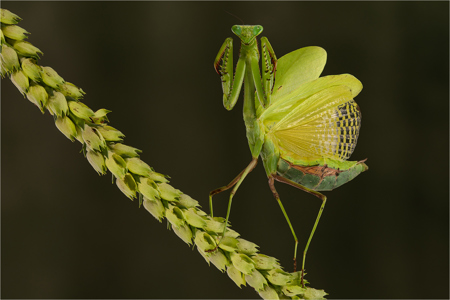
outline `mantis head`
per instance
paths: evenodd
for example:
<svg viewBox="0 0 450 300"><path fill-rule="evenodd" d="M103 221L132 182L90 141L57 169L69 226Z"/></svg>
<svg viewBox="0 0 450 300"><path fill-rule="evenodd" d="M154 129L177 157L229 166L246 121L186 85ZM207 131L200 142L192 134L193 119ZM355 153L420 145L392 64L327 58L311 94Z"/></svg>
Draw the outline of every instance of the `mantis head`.
<svg viewBox="0 0 450 300"><path fill-rule="evenodd" d="M259 25L234 25L231 30L234 34L238 36L243 44L248 45L253 42L254 39L263 31L263 27Z"/></svg>

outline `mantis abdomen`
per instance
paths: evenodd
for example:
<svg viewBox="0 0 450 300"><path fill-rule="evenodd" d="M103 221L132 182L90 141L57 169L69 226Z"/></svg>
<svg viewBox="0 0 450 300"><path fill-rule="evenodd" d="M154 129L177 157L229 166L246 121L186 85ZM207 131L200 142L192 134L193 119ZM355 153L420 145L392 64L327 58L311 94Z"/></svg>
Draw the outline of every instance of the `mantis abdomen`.
<svg viewBox="0 0 450 300"><path fill-rule="evenodd" d="M293 164L281 158L278 160L277 171L278 175L297 183L314 191L330 191L350 181L362 172L366 171L368 167L364 162L365 160L357 163L353 166L345 170L336 169L328 166L326 164L313 166L301 166Z"/></svg>

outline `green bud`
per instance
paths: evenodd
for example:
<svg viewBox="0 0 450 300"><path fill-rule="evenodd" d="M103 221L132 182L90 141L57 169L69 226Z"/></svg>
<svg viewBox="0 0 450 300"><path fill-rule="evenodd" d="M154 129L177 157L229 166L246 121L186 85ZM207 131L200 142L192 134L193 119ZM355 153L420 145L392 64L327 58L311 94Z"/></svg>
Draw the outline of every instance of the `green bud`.
<svg viewBox="0 0 450 300"><path fill-rule="evenodd" d="M109 121L106 115L108 115L106 114L112 111L105 109L100 109L98 110L97 110L92 118L92 120L96 123L101 124L99 123L104 123L109 122Z"/></svg>
<svg viewBox="0 0 450 300"><path fill-rule="evenodd" d="M76 99L82 98L84 94L85 94L83 90L77 87L73 84L69 82L65 82L65 83L60 86L59 86L58 90L66 96Z"/></svg>
<svg viewBox="0 0 450 300"><path fill-rule="evenodd" d="M307 288L302 288L301 286L297 285L286 285L282 287L282 292L287 296L292 297L298 295L302 295L305 293L306 289Z"/></svg>
<svg viewBox="0 0 450 300"><path fill-rule="evenodd" d="M233 266L243 273L247 275L250 275L255 270L255 266L253 261L248 256L244 254L231 252L231 260L233 264Z"/></svg>
<svg viewBox="0 0 450 300"><path fill-rule="evenodd" d="M105 143L104 141L95 128L89 126L89 125L85 124L84 129L83 131L82 129L82 137L84 141L89 148L93 150L101 151L101 149L105 147ZM69 102L69 106L70 108L70 104Z"/></svg>
<svg viewBox="0 0 450 300"><path fill-rule="evenodd" d="M88 160L91 165L100 175L104 175L106 173L107 169L104 156L100 153L96 151L92 151L91 149L88 149L86 156Z"/></svg>
<svg viewBox="0 0 450 300"><path fill-rule="evenodd" d="M209 253L207 253L202 250L198 247L197 248L198 251L208 264L209 267L210 265L209 255L210 256L212 255Z"/></svg>
<svg viewBox="0 0 450 300"><path fill-rule="evenodd" d="M148 177L152 171L151 167L141 160L139 158L135 157L136 158L130 158L126 159L127 165L127 169L128 167L129 171L135 174L140 175L146 177Z"/></svg>
<svg viewBox="0 0 450 300"><path fill-rule="evenodd" d="M49 67L42 67L42 79L44 83L53 88L56 89L60 86L65 83L64 79L60 76L58 74L53 68Z"/></svg>
<svg viewBox="0 0 450 300"><path fill-rule="evenodd" d="M130 173L126 173L122 180L121 178L116 179L116 183L119 188L126 196L132 200L136 197L136 190L137 188L136 183L133 177Z"/></svg>
<svg viewBox="0 0 450 300"><path fill-rule="evenodd" d="M178 228L179 227L183 224L184 224L184 216L182 211L178 207L171 205L169 205L169 207L166 211L166 217L168 220L172 225L173 226Z"/></svg>
<svg viewBox="0 0 450 300"><path fill-rule="evenodd" d="M191 226L199 228L203 228L206 226L206 222L202 217L197 214L195 209L194 208L190 208L190 209L184 211L184 215L187 223L189 223Z"/></svg>
<svg viewBox="0 0 450 300"><path fill-rule="evenodd" d="M237 249L238 240L234 238L226 236L224 236L221 240L218 247L228 252L235 252L238 248Z"/></svg>
<svg viewBox="0 0 450 300"><path fill-rule="evenodd" d="M258 271L256 270L255 269L251 275L245 275L245 278L246 282L258 292L262 291L264 290L264 286L267 285L267 282L263 275Z"/></svg>
<svg viewBox="0 0 450 300"><path fill-rule="evenodd" d="M109 148L115 153L123 157L137 157L140 155L137 153L141 153L142 151L136 148L126 145L119 143L115 143L117 144L113 144L109 145Z"/></svg>
<svg viewBox="0 0 450 300"><path fill-rule="evenodd" d="M216 233L222 233L224 229L225 224L223 222L219 222L215 220L211 219L207 219L206 221L207 225L206 224L205 230Z"/></svg>
<svg viewBox="0 0 450 300"><path fill-rule="evenodd" d="M197 231L196 234L195 239L195 243L199 249L206 252L206 251L215 249L216 247L216 243L214 240L208 233L200 231Z"/></svg>
<svg viewBox="0 0 450 300"><path fill-rule="evenodd" d="M152 172L149 177L151 179L156 182L165 183L170 182L165 178L169 176L165 175L156 172Z"/></svg>
<svg viewBox="0 0 450 300"><path fill-rule="evenodd" d="M178 201L180 196L181 196L182 192L177 189L174 188L170 185L166 183L159 183L158 186L162 199L166 200L167 201Z"/></svg>
<svg viewBox="0 0 450 300"><path fill-rule="evenodd" d="M279 268L280 266L276 258L268 256L261 254L257 254L253 256L252 255L252 259L255 263L255 267L258 269L263 270L268 270L276 268Z"/></svg>
<svg viewBox="0 0 450 300"><path fill-rule="evenodd" d="M27 76L20 70L18 70L11 75L11 80L21 93L24 94L28 91L29 85L29 81Z"/></svg>
<svg viewBox="0 0 450 300"><path fill-rule="evenodd" d="M246 282L244 278L244 275L236 268L232 265L227 268L227 272L228 276L232 279L239 288L243 285L246 286Z"/></svg>
<svg viewBox="0 0 450 300"><path fill-rule="evenodd" d="M48 95L46 91L43 86L37 85L33 85L31 86L30 86L27 93L26 94L28 99L39 108L40 108L41 112L44 113L44 109L42 109L46 106L48 99Z"/></svg>
<svg viewBox="0 0 450 300"><path fill-rule="evenodd" d="M153 181L146 178L141 178L139 183L138 184L138 188L140 193L148 199L152 200L156 199L160 199L160 195L157 186Z"/></svg>
<svg viewBox="0 0 450 300"><path fill-rule="evenodd" d="M19 40L14 42L13 45L14 48L20 55L28 57L39 58L39 57L38 53L42 54L42 51L28 42Z"/></svg>
<svg viewBox="0 0 450 300"><path fill-rule="evenodd" d="M41 76L42 68L38 65L34 64L32 59L28 58L24 59L22 59L22 67L23 71L25 74L27 76L32 80L36 82L40 80Z"/></svg>
<svg viewBox="0 0 450 300"><path fill-rule="evenodd" d="M62 117L57 117L56 121L55 122L56 127L68 138L72 141L74 141L74 137L77 135L77 131L75 126L73 122L66 116Z"/></svg>
<svg viewBox="0 0 450 300"><path fill-rule="evenodd" d="M17 53L15 50L8 46L4 44L2 45L1 46L1 57L2 67L8 72L6 73L11 73L16 70L17 70L21 67L20 66Z"/></svg>
<svg viewBox="0 0 450 300"><path fill-rule="evenodd" d="M113 175L114 175L118 178L124 178L125 174L127 173L126 164L122 157L114 153L109 152L108 154L109 154L105 161L107 167Z"/></svg>
<svg viewBox="0 0 450 300"><path fill-rule="evenodd" d="M223 251L216 251L210 255L209 259L220 271L224 272L226 269L226 267L230 265L230 263L226 256L221 252Z"/></svg>
<svg viewBox="0 0 450 300"><path fill-rule="evenodd" d="M241 238L239 238L238 241L239 242L237 245L239 252L241 252L247 255L252 255L258 252L257 246L258 248L259 246L253 243Z"/></svg>
<svg viewBox="0 0 450 300"><path fill-rule="evenodd" d="M77 117L84 120L90 121L90 117L94 116L94 112L87 106L81 102L77 101L69 101L68 104L70 111Z"/></svg>
<svg viewBox="0 0 450 300"><path fill-rule="evenodd" d="M60 116L67 115L69 109L68 106L65 96L61 93L56 91L53 91L53 95L49 97L48 101L47 108L52 115Z"/></svg>
<svg viewBox="0 0 450 300"><path fill-rule="evenodd" d="M0 11L0 22L4 24L17 24L20 19L21 21L21 18L15 14L6 9L1 8Z"/></svg>
<svg viewBox="0 0 450 300"><path fill-rule="evenodd" d="M149 212L160 222L161 222L165 214L165 209L161 201L157 199L151 200L150 200L145 197L144 196L144 200L143 205L145 209Z"/></svg>
<svg viewBox="0 0 450 300"><path fill-rule="evenodd" d="M199 206L199 202L193 199L189 196L185 194L182 194L180 197L179 203L183 206L187 208L194 208L198 206Z"/></svg>
<svg viewBox="0 0 450 300"><path fill-rule="evenodd" d="M266 285L262 291L258 292L261 298L266 299L279 299L279 297L275 289L274 289L268 285Z"/></svg>
<svg viewBox="0 0 450 300"><path fill-rule="evenodd" d="M22 40L27 38L26 34L30 34L26 30L16 25L3 25L2 24L1 29L4 35L5 36L11 39L16 40Z"/></svg>
<svg viewBox="0 0 450 300"><path fill-rule="evenodd" d="M180 237L183 241L189 245L193 244L192 243L192 232L187 224L183 224L178 227L173 227L174 232L176 233L178 237Z"/></svg>
<svg viewBox="0 0 450 300"><path fill-rule="evenodd" d="M307 287L305 292L303 296L304 296L305 299L326 299L324 298L327 294L328 295L324 290L317 290L313 288Z"/></svg>
<svg viewBox="0 0 450 300"><path fill-rule="evenodd" d="M267 278L272 284L283 286L286 285L292 281L293 277L291 274L284 271L278 268L276 269L272 269L268 271Z"/></svg>
<svg viewBox="0 0 450 300"><path fill-rule="evenodd" d="M118 142L123 141L124 134L118 130L110 126L105 125L97 127L100 133L101 133L105 140L113 142Z"/></svg>

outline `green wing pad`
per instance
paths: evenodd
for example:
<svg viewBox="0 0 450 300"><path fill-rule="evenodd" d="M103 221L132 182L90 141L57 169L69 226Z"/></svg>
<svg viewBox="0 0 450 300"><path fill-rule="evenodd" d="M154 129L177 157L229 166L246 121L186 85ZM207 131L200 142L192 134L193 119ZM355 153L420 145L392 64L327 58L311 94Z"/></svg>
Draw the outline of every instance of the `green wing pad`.
<svg viewBox="0 0 450 300"><path fill-rule="evenodd" d="M352 180L362 172L366 171L369 167L362 161L358 162L353 166L345 170L336 169L328 166L326 164L313 166L303 166L295 165L281 158L278 163L277 170L278 175L316 191L330 191Z"/></svg>

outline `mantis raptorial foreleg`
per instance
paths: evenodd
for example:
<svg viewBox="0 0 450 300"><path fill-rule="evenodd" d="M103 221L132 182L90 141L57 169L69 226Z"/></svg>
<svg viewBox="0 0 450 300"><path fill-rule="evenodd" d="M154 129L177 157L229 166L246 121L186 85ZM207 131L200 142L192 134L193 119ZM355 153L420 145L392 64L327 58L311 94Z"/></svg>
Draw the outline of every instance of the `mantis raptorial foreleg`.
<svg viewBox="0 0 450 300"><path fill-rule="evenodd" d="M277 59L275 54L271 45L266 37L261 37L261 45L262 67L262 76L263 86L266 97L267 105L271 105L271 95L273 91L273 87L275 82L275 78L277 63Z"/></svg>
<svg viewBox="0 0 450 300"><path fill-rule="evenodd" d="M305 267L306 254L308 250L309 246L318 224L326 203L326 196L318 192L305 187L295 182L278 175L274 173L269 179L269 184L272 190L276 192L273 183L273 179L290 185L304 191L309 193L317 197L322 200L322 204L319 210L315 223L311 232L303 253L302 269L301 276L301 283L304 288L304 284L303 280ZM294 237L296 241L295 250L294 261L294 269L296 265L297 239L291 224L278 196L274 194L281 207L284 215L290 227Z"/></svg>

